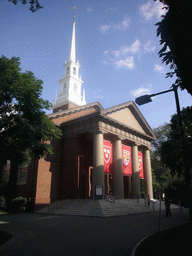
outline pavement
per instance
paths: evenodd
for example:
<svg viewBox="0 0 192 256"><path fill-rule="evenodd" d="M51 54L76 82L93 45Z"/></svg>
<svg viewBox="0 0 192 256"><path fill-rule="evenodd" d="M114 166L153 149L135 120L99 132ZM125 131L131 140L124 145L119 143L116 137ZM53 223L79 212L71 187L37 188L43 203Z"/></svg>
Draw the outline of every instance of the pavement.
<svg viewBox="0 0 192 256"><path fill-rule="evenodd" d="M0 247L0 256L11 255L17 256L27 255L31 256L38 255L70 255L77 256L82 255L89 256L96 255L113 256L130 255L135 245L143 238L157 231L159 223L159 215L158 211L152 211L150 212L124 215L120 216L113 216L106 218L97 217L68 215L45 213L24 214L6 215L0 215L0 229L7 231L13 234L13 238L5 244ZM180 215L178 210L172 210L172 217L165 218L165 211L163 210L161 214L161 230L189 222L189 217L188 210L184 208L184 214Z"/></svg>

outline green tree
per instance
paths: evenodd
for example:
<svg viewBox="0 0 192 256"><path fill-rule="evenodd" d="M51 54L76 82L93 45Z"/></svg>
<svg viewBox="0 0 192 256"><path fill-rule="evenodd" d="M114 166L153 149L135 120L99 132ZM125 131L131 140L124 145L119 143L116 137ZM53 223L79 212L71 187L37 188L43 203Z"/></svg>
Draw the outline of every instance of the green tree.
<svg viewBox="0 0 192 256"><path fill-rule="evenodd" d="M161 148L162 144L168 140L171 128L169 123L165 123L165 124L158 127L153 130L155 134L157 139L155 139L157 140L152 142L151 160L152 170L152 179L153 183L154 197L157 198L160 196L160 191L162 186L162 192L165 192L166 188L168 187L170 183L179 179L178 175L176 174L172 175L169 167L164 166L161 159Z"/></svg>
<svg viewBox="0 0 192 256"><path fill-rule="evenodd" d="M191 182L192 160L192 107L188 107L182 109L181 114L182 126L177 124L179 124L178 119L178 115L173 115L171 122L171 131L168 140L162 144L161 151L161 156L163 163L171 169L172 174L177 173L180 177L184 176L184 180L180 183L176 182L171 184L167 189L167 193L174 195L174 197L178 199L178 197L184 201L185 206L189 207L189 211L190 219L192 219L192 207L191 192L192 194L191 187ZM174 189L176 193L172 193Z"/></svg>
<svg viewBox="0 0 192 256"><path fill-rule="evenodd" d="M166 14L162 16L162 20L156 24L158 26L157 31L157 36L160 36L160 45L163 45L163 48L159 51L159 55L163 62L170 65L170 68L174 71L167 73L167 77L173 77L174 73L177 76L176 85L179 85L181 89L186 89L192 96L192 89L191 85L192 83L190 71L191 65L191 21L191 0L158 0L162 2L167 10Z"/></svg>
<svg viewBox="0 0 192 256"><path fill-rule="evenodd" d="M53 149L49 140L59 139L61 136L61 131L47 116L44 111L50 109L51 105L49 102L41 98L42 88L43 82L35 77L32 72L28 71L24 73L21 72L19 58L13 57L9 59L4 56L0 57L0 146L0 165L1 167L6 164L7 160L11 160L10 177L9 176L8 190L11 198L16 188L18 166L24 163L28 163L30 160L30 154L33 153L40 158L48 154L53 154Z"/></svg>
<svg viewBox="0 0 192 256"><path fill-rule="evenodd" d="M39 3L39 1L37 0L30 0L29 2L30 6L29 10L31 10L33 12L37 11L42 8L43 8ZM19 0L9 0L7 1L14 3L12 4L17 5L18 1ZM20 0L21 3L25 5L26 3L27 5L27 0Z"/></svg>
<svg viewBox="0 0 192 256"><path fill-rule="evenodd" d="M177 124L179 124L177 115L173 115L171 121L171 129L170 134L167 141L163 143L162 144L161 151L161 155L163 163L170 168L173 174L178 173L179 175L183 175L185 176L186 184L190 185L190 180L189 171L192 166L192 111L192 107L183 108L181 112L182 127Z"/></svg>

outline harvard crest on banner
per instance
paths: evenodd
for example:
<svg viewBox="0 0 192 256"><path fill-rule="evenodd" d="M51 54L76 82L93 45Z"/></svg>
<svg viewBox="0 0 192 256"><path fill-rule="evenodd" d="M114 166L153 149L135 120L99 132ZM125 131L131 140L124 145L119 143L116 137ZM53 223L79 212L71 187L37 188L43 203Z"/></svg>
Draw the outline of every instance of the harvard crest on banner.
<svg viewBox="0 0 192 256"><path fill-rule="evenodd" d="M131 153L131 147L123 145L122 146L122 154L123 170L123 174L126 175L132 175L132 168Z"/></svg>
<svg viewBox="0 0 192 256"><path fill-rule="evenodd" d="M104 172L107 173L112 173L112 168L113 158L112 143L109 141L104 140L103 142L104 158Z"/></svg>

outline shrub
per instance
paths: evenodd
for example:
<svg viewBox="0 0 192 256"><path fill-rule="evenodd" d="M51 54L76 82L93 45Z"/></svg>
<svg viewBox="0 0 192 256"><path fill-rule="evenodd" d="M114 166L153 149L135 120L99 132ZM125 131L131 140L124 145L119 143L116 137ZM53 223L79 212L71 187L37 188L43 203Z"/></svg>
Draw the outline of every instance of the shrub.
<svg viewBox="0 0 192 256"><path fill-rule="evenodd" d="M28 199L21 196L16 198L15 198L12 200L10 208L11 212L19 212L26 209L27 200Z"/></svg>
<svg viewBox="0 0 192 256"><path fill-rule="evenodd" d="M5 208L5 204L6 200L4 196L2 194L0 197L0 209L1 209Z"/></svg>

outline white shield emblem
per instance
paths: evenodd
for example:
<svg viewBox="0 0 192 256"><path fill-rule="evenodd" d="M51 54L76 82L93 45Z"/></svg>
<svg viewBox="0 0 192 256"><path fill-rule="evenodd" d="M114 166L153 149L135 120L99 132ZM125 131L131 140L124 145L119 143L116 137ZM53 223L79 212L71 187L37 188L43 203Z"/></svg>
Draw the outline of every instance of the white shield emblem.
<svg viewBox="0 0 192 256"><path fill-rule="evenodd" d="M123 150L123 161L125 166L127 166L129 164L130 156L130 152L126 150Z"/></svg>
<svg viewBox="0 0 192 256"><path fill-rule="evenodd" d="M105 162L109 163L108 162L110 161L111 155L111 147L107 146L104 145L104 158Z"/></svg>
<svg viewBox="0 0 192 256"><path fill-rule="evenodd" d="M143 169L142 168L142 157L140 156L138 156L139 166L139 170Z"/></svg>

